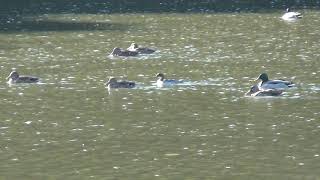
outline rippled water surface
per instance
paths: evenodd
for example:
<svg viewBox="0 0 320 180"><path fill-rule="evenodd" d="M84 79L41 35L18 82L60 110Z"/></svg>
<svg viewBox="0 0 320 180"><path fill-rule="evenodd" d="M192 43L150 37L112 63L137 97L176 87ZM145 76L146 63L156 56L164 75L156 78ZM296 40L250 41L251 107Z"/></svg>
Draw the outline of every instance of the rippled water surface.
<svg viewBox="0 0 320 180"><path fill-rule="evenodd" d="M320 153L320 77L320 28L319 12L304 10L304 18L295 22L285 22L280 19L281 12L267 13L143 14L50 14L23 17L17 29L10 28L0 32L0 88L1 92L0 137L0 179L223 179L320 179ZM260 72L267 72L271 78L281 78L294 81L298 86L285 92L282 97L256 98L243 97ZM128 58L111 58L107 56L114 47L127 48L132 41L158 50L155 54ZM21 73L41 77L41 84L7 86L5 78L14 67ZM109 76L134 81L139 85L133 89L107 90L104 85ZM164 72L168 78L182 79L186 82L178 86L161 89L154 87L157 72Z"/></svg>

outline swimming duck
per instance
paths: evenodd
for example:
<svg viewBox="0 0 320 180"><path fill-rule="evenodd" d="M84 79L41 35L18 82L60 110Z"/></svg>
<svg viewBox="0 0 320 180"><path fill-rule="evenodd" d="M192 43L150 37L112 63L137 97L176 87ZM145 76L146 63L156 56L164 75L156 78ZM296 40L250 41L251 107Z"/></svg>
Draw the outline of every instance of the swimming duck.
<svg viewBox="0 0 320 180"><path fill-rule="evenodd" d="M278 80L269 80L268 75L265 73L263 73L259 75L259 77L255 80L261 80L260 84L259 82L258 84L258 88L261 90L276 89L280 89L278 90L289 88L294 86L293 82L280 79Z"/></svg>
<svg viewBox="0 0 320 180"><path fill-rule="evenodd" d="M134 88L135 86L135 82L123 81L116 81L118 80L114 77L110 77L107 83L106 84L109 89L112 88Z"/></svg>
<svg viewBox="0 0 320 180"><path fill-rule="evenodd" d="M15 71L12 71L6 79L7 79L9 84L18 83L35 83L39 82L39 78L38 77L28 76L20 76L18 72L14 70Z"/></svg>
<svg viewBox="0 0 320 180"><path fill-rule="evenodd" d="M158 78L156 84L159 87L165 87L172 86L179 83L181 83L183 82L179 80L169 79L165 79L165 77L163 73L159 73L155 76Z"/></svg>
<svg viewBox="0 0 320 180"><path fill-rule="evenodd" d="M132 56L137 56L139 53L136 51L123 50L123 49L117 47L115 48L114 48L110 55L113 56L127 56L125 57Z"/></svg>
<svg viewBox="0 0 320 180"><path fill-rule="evenodd" d="M153 49L148 48L144 47L139 47L138 44L134 43L132 43L128 49L127 47L127 50L137 52L141 54L150 54L155 52L155 50Z"/></svg>
<svg viewBox="0 0 320 180"><path fill-rule="evenodd" d="M280 17L284 20L291 21L296 20L302 18L302 14L298 12L291 12L290 8L288 8L287 7L286 12L283 16Z"/></svg>
<svg viewBox="0 0 320 180"><path fill-rule="evenodd" d="M254 97L259 96L277 96L281 95L283 91L281 90L273 89L259 90L259 87L256 85L255 85L250 88L250 89L246 94L245 92L245 96L250 96Z"/></svg>

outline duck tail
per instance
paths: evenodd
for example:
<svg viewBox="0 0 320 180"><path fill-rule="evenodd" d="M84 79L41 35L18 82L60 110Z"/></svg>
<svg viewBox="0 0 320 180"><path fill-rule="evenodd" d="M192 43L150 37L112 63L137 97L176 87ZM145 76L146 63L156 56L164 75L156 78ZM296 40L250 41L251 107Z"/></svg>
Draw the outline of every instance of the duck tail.
<svg viewBox="0 0 320 180"><path fill-rule="evenodd" d="M294 85L296 84L292 81L288 81L288 84L287 84L289 88L296 86Z"/></svg>
<svg viewBox="0 0 320 180"><path fill-rule="evenodd" d="M136 87L135 86L135 82L129 82L129 84L130 88Z"/></svg>
<svg viewBox="0 0 320 180"><path fill-rule="evenodd" d="M295 84L291 83L293 84L289 84L288 87L290 88L295 86Z"/></svg>

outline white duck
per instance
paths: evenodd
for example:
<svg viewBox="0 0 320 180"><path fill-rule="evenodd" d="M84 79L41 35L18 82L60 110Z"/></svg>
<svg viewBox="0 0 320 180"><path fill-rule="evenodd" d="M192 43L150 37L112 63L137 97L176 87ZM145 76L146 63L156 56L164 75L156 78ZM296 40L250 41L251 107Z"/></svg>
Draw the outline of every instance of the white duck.
<svg viewBox="0 0 320 180"><path fill-rule="evenodd" d="M302 18L302 14L298 12L291 12L290 8L288 8L287 7L286 12L283 16L281 16L282 19L288 21L292 21Z"/></svg>
<svg viewBox="0 0 320 180"><path fill-rule="evenodd" d="M280 90L286 89L294 86L293 82L280 79L276 80L269 80L268 75L265 73L263 73L259 75L259 77L255 80L261 80L261 82L259 82L257 86L258 86L259 90L277 89Z"/></svg>
<svg viewBox="0 0 320 180"><path fill-rule="evenodd" d="M155 76L158 78L156 84L159 87L169 87L179 83L184 83L180 80L169 79L165 79L165 77L163 73L159 73Z"/></svg>

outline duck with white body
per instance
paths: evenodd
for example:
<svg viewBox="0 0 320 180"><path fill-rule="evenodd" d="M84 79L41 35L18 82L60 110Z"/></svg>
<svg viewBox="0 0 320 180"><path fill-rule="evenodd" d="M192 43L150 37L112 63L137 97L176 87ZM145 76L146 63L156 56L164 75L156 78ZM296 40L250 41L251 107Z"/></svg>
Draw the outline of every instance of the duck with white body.
<svg viewBox="0 0 320 180"><path fill-rule="evenodd" d="M288 9L287 7L286 12L286 13L281 16L282 19L286 21L294 21L298 19L301 19L302 18L302 14L298 12L292 12L289 7Z"/></svg>

